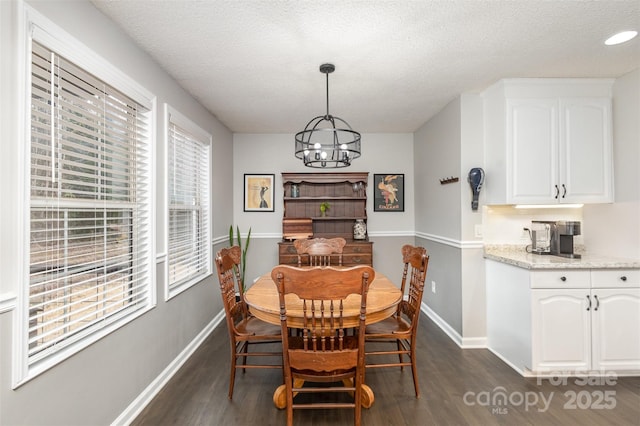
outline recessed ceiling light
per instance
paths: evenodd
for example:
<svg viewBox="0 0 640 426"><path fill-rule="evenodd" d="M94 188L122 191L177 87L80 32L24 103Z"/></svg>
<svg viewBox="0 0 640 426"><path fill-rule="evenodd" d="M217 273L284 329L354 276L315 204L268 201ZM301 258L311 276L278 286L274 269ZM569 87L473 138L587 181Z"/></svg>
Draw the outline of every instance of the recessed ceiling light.
<svg viewBox="0 0 640 426"><path fill-rule="evenodd" d="M605 42L606 45L615 45L623 43L632 39L637 36L638 32L636 31L623 31L608 38Z"/></svg>

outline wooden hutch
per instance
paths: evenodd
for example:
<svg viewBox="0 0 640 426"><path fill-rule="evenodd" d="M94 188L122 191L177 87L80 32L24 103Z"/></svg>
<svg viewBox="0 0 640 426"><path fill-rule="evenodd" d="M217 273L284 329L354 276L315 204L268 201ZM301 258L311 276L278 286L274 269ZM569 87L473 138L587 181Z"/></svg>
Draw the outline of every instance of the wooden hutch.
<svg viewBox="0 0 640 426"><path fill-rule="evenodd" d="M282 173L284 190L283 195L284 206L283 221L283 241L279 243L279 264L297 265L297 256L292 239L309 236L329 238L343 237L347 242L343 252L343 266L372 265L372 245L367 236L362 240L354 240L354 224L361 219L366 225L367 219L366 213L367 197L366 193L368 178L368 172L342 172L340 173ZM324 201L330 204L324 216L322 216L320 206ZM309 227L305 233L305 221Z"/></svg>

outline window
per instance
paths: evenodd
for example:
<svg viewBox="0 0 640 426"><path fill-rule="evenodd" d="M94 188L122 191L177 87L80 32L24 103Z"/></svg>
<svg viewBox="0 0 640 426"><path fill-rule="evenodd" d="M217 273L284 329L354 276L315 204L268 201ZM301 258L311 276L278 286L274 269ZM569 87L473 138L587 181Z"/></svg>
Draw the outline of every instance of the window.
<svg viewBox="0 0 640 426"><path fill-rule="evenodd" d="M211 272L210 221L209 214L210 142L212 137L181 115L167 106L168 140L168 205L168 282L167 297L171 297L195 284Z"/></svg>
<svg viewBox="0 0 640 426"><path fill-rule="evenodd" d="M27 363L29 367L78 350L153 305L151 278L152 273L150 195L150 108L141 104L44 45L34 41L32 45L31 67L30 214L30 243L28 303Z"/></svg>

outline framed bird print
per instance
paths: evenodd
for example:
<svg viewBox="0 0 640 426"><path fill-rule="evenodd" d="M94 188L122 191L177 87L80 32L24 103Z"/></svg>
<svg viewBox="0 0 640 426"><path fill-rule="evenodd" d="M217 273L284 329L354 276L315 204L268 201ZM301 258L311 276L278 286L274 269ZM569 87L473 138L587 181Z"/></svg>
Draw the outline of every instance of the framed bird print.
<svg viewBox="0 0 640 426"><path fill-rule="evenodd" d="M374 174L374 211L379 212L404 212L404 174Z"/></svg>
<svg viewBox="0 0 640 426"><path fill-rule="evenodd" d="M244 211L247 212L274 212L274 174L244 174Z"/></svg>

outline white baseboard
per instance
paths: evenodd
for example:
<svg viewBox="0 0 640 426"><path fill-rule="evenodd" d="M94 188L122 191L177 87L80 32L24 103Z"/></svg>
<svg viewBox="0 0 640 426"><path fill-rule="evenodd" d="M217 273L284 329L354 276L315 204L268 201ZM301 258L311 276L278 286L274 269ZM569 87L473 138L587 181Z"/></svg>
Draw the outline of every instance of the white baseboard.
<svg viewBox="0 0 640 426"><path fill-rule="evenodd" d="M486 348L486 337L474 337L464 338L433 310L424 303L421 303L421 311L423 312L443 330L460 348L465 349Z"/></svg>
<svg viewBox="0 0 640 426"><path fill-rule="evenodd" d="M485 337L463 337L462 340L462 346L460 346L464 349L468 349L487 348L487 338Z"/></svg>
<svg viewBox="0 0 640 426"><path fill-rule="evenodd" d="M486 348L494 354L494 355L500 359L517 372L524 377L531 377L533 376L529 373L531 372L526 372L519 368L500 354L489 347Z"/></svg>
<svg viewBox="0 0 640 426"><path fill-rule="evenodd" d="M150 383L144 391L112 422L112 426L130 425L142 411L160 391L205 340L209 335L225 318L224 309L210 321L206 326L185 348L162 372L154 381Z"/></svg>
<svg viewBox="0 0 640 426"><path fill-rule="evenodd" d="M455 330L444 320L434 311L430 308L423 302L421 305L421 311L423 312L433 321L460 347L462 347L462 338L456 330Z"/></svg>

